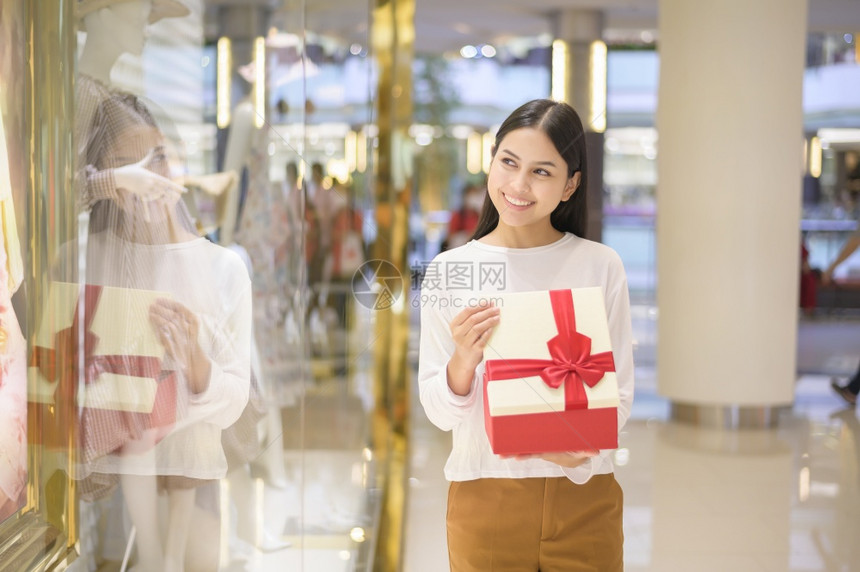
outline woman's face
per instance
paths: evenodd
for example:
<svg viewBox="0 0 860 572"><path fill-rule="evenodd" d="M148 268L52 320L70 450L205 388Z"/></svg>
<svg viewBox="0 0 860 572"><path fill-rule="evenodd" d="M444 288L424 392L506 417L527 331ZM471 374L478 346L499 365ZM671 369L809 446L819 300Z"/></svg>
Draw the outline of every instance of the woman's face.
<svg viewBox="0 0 860 572"><path fill-rule="evenodd" d="M546 134L535 128L520 128L507 134L500 143L493 158L488 177L489 197L499 213L499 224L514 227L548 224L550 215L561 202L570 198L578 187L580 176L578 172L568 179L568 166Z"/></svg>

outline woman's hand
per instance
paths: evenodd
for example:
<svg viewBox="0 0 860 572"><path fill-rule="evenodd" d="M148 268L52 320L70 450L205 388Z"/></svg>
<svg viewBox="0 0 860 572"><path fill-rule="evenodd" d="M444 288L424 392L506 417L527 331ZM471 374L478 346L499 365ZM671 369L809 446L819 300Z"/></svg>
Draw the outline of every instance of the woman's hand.
<svg viewBox="0 0 860 572"><path fill-rule="evenodd" d="M513 458L518 460L541 459L568 468L574 468L583 464L593 457L598 455L599 451L578 451L576 452L568 452L548 453L537 455L524 455L506 456L502 455L502 458Z"/></svg>
<svg viewBox="0 0 860 572"><path fill-rule="evenodd" d="M471 388L471 383L476 369L483 359L483 353L493 329L499 322L499 308L487 304L467 308L456 315L450 324L450 329L455 346L455 351L447 366L448 385L456 395L467 395Z"/></svg>
<svg viewBox="0 0 860 572"><path fill-rule="evenodd" d="M149 316L159 340L164 347L166 352L182 369L189 383L192 393L201 393L208 388L211 371L211 364L207 356L203 352L198 342L199 322L194 313L180 303L169 299L159 298L150 307Z"/></svg>

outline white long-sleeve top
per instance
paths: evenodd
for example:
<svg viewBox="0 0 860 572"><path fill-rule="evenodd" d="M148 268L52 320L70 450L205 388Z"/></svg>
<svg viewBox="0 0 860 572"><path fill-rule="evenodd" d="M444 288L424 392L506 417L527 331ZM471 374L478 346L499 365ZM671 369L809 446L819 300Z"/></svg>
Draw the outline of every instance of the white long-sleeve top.
<svg viewBox="0 0 860 572"><path fill-rule="evenodd" d="M483 362L477 367L469 395L460 396L453 393L447 384L447 365L455 349L449 326L452 319L467 306L476 305L480 299L492 299L492 292L517 292L592 287L599 286L603 290L619 389L618 426L619 432L630 415L633 397L634 373L632 350L632 331L626 275L620 258L610 247L569 234L546 246L519 249L493 246L473 241L439 255L426 267L420 294L413 303L420 304L421 327L418 382L421 402L430 421L442 430L453 432L453 447L445 467L445 476L450 481L463 481L484 478L566 477L578 484L586 483L592 475L613 472L612 450L603 450L584 464L572 469L538 459L520 460L503 458L493 454L485 431L483 414Z"/></svg>

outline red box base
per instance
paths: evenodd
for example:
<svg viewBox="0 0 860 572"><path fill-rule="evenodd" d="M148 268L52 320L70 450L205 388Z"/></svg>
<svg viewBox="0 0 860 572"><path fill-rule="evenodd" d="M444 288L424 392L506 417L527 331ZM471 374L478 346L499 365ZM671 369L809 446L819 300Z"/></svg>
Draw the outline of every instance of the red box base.
<svg viewBox="0 0 860 572"><path fill-rule="evenodd" d="M559 412L537 413L491 417L485 393L484 404L485 427L493 452L502 455L513 455L536 454L567 451L580 451L618 448L617 411L615 407L609 408L570 410Z"/></svg>

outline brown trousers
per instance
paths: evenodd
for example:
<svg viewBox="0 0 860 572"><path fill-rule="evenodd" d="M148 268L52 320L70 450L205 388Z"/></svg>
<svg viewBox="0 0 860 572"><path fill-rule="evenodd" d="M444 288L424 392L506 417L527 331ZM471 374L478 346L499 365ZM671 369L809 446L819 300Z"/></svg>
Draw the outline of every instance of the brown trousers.
<svg viewBox="0 0 860 572"><path fill-rule="evenodd" d="M612 474L594 475L586 484L578 485L565 478L482 479L450 483L447 510L447 537L451 572L614 572L623 571L622 490Z"/></svg>

